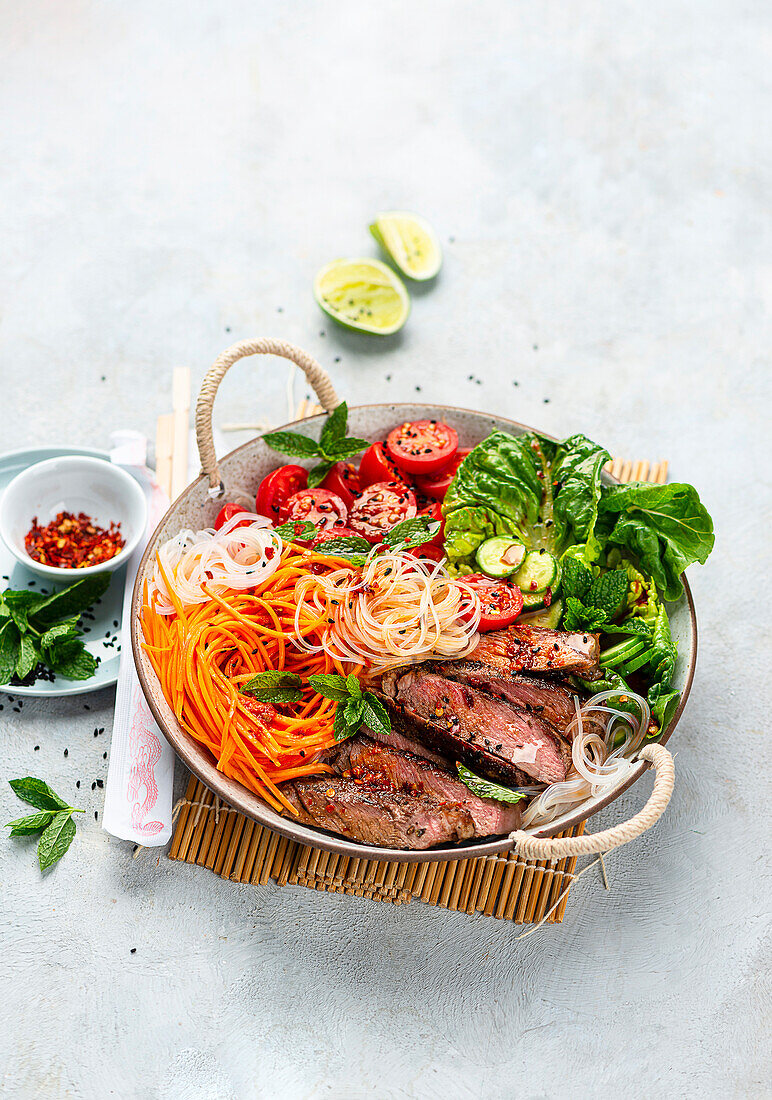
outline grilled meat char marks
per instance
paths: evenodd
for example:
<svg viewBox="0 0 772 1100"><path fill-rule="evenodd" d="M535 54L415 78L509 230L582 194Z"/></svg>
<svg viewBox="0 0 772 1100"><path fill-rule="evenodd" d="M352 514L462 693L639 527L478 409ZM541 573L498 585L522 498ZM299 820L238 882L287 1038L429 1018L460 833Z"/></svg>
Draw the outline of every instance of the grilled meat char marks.
<svg viewBox="0 0 772 1100"><path fill-rule="evenodd" d="M515 673L509 674L500 672L481 661L461 660L434 663L430 668L445 678L456 680L487 691L544 719L565 735L565 731L576 715L576 702L578 694L559 682Z"/></svg>
<svg viewBox="0 0 772 1100"><path fill-rule="evenodd" d="M425 849L439 844L455 842L472 838L476 834L473 819L465 808L456 804L443 805L429 795L410 795L390 787L379 788L362 784L349 777L327 776L316 779L297 779L283 787L283 793L296 808L299 821L367 844L402 849Z"/></svg>
<svg viewBox="0 0 772 1100"><path fill-rule="evenodd" d="M486 836L509 832L518 827L521 819L521 808L519 804L500 803L490 799L483 799L472 793L446 764L440 766L415 753L398 750L389 745L377 742L362 734L343 743L334 764L337 770L371 787L392 788L408 794L420 795L427 794L437 799L441 805L461 806L468 812L473 822L475 836Z"/></svg>
<svg viewBox="0 0 772 1100"><path fill-rule="evenodd" d="M516 624L504 630L482 634L476 647L467 657L468 661L481 663L496 671L511 674L525 671L546 674L576 673L586 679L595 679L600 675L599 662L599 636L591 633L571 633Z"/></svg>
<svg viewBox="0 0 772 1100"><path fill-rule="evenodd" d="M405 671L388 672L382 677L381 690L393 713L407 719L413 735L453 760L459 760L490 778L517 785L560 782L565 778L571 749L553 726L538 716L470 686L445 679L422 668Z"/></svg>

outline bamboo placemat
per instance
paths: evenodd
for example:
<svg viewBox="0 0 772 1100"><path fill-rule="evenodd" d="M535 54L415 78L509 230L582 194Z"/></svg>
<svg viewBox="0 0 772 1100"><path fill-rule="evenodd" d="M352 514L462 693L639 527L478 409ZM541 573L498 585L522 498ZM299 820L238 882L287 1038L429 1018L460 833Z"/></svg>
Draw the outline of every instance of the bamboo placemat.
<svg viewBox="0 0 772 1100"><path fill-rule="evenodd" d="M561 860L549 867L545 861L522 861L512 854L416 864L343 857L291 841L263 827L229 807L192 775L185 795L176 808L178 815L168 858L209 868L224 879L256 885L273 882L382 901L401 906L416 898L439 907L472 914L476 913L521 924L562 922L576 865L576 857ZM666 482L668 464L615 458L605 468L621 481ZM297 420L321 410L302 401L296 412ZM559 836L583 835L583 823Z"/></svg>

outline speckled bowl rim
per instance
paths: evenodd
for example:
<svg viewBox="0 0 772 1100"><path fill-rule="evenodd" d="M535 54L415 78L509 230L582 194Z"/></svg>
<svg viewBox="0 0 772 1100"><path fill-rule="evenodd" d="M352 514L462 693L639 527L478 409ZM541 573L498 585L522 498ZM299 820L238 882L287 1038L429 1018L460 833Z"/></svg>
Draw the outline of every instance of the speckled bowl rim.
<svg viewBox="0 0 772 1100"><path fill-rule="evenodd" d="M483 841L469 841L417 851L410 851L360 844L277 815L258 796L217 770L212 757L175 723L168 723L156 704L141 653L139 613L144 579L150 557L154 554L159 532L176 514L195 489L205 482L201 475L172 504L151 536L137 572L131 604L131 638L133 655L141 687L155 719L167 740L189 769L203 784L231 807L260 824L296 842L349 857L404 862L446 861L497 855L512 850L506 835ZM550 837L569 829L588 819L621 796L648 770L649 765L642 762L630 774L627 780L603 798L594 800L588 809L562 818L558 824L526 830L540 837ZM690 693L695 672L698 640L696 614L691 590L684 574L682 578L690 625L690 650L685 682L679 704L669 726L659 740L662 745L669 741L682 715ZM488 421L493 420L524 432L537 430L521 422L472 409L426 402L427 406L451 416L458 413ZM349 413L387 409L396 413L401 408L414 408L422 402L382 402L349 407ZM249 451L260 441L257 437L230 452L219 461L224 462ZM305 426L322 420L325 414L302 421ZM275 430L298 428L295 421ZM556 436L539 431L545 437L557 442ZM612 481L618 480L604 473Z"/></svg>

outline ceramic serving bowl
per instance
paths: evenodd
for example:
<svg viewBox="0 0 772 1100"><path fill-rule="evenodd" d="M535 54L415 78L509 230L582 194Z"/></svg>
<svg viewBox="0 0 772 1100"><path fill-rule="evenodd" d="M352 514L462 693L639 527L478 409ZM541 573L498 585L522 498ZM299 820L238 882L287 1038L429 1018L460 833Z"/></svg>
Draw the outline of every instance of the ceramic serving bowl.
<svg viewBox="0 0 772 1100"><path fill-rule="evenodd" d="M126 470L105 460L81 455L66 455L36 463L17 475L8 485L0 501L0 535L14 557L28 569L47 579L72 582L86 576L119 568L135 550L146 529L147 505L144 491ZM41 525L46 525L61 511L87 514L98 526L108 528L111 522L118 524L126 544L119 553L106 561L84 568L63 568L46 565L35 560L28 554L23 542L35 516Z"/></svg>
<svg viewBox="0 0 772 1100"><path fill-rule="evenodd" d="M305 826L278 814L250 791L217 770L214 758L179 725L161 690L160 684L142 647L139 613L143 585L151 570L158 547L183 528L199 529L212 525L220 506L236 488L254 494L262 478L285 460L258 438L229 453L218 465L225 488L224 498L211 500L206 477L200 477L174 502L152 537L140 566L134 593L131 628L134 656L142 688L160 728L189 769L225 802L261 824L296 841L352 857L416 862L484 856L511 850L511 842L504 836L419 851L407 851L364 845ZM517 422L465 409L425 404L376 404L349 408L348 433L371 440L383 439L393 426L408 419L433 418L447 421L458 431L461 447L472 447L498 428L519 435L531 429ZM683 596L668 607L673 635L680 650L673 685L682 692L680 706L660 742L668 741L682 713L692 683L697 647L696 619L690 591L685 581ZM627 781L605 796L589 800L549 825L526 830L538 836L551 836L584 820L615 799L646 771L646 765L640 762ZM318 438L324 416L317 416L284 427Z"/></svg>

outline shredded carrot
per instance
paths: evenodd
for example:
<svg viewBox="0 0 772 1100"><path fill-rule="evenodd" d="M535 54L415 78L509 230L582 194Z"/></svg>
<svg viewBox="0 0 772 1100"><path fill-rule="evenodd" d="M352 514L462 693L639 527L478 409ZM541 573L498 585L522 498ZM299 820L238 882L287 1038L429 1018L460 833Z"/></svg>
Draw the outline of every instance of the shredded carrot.
<svg viewBox="0 0 772 1100"><path fill-rule="evenodd" d="M343 661L323 652L310 654L294 645L297 581L311 570L323 574L340 568L341 560L290 544L283 549L280 566L267 580L253 589L210 594L209 601L184 608L159 560L159 567L176 608L172 616L158 614L146 588L140 615L145 649L168 703L183 729L212 754L219 770L261 796L277 811L297 812L281 791L280 784L302 775L329 773L331 768L317 757L335 743L333 724L336 704L314 692L306 678L317 673L360 671L362 666ZM303 677L302 700L289 704L263 704L239 690L255 674L272 669L290 671ZM302 635L313 645L320 644L326 619L311 613L303 616Z"/></svg>

